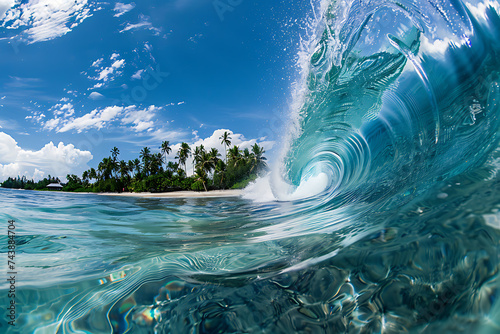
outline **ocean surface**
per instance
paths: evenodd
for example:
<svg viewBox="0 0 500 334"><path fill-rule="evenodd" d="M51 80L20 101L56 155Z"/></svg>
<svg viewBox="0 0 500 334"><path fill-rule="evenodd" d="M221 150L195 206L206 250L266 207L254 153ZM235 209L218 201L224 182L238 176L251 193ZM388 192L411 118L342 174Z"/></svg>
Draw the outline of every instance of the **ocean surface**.
<svg viewBox="0 0 500 334"><path fill-rule="evenodd" d="M299 77L294 84L289 119L278 160L269 174L250 186L241 198L171 199L120 198L88 194L50 193L0 189L0 220L3 263L7 263L8 219L16 220L16 327L7 325L8 281L0 280L1 333L478 333L500 333L499 274L500 256L500 151L498 139L500 120L500 4L496 1L407 1L346 0L313 2L314 14L306 19L307 27L298 56Z"/></svg>

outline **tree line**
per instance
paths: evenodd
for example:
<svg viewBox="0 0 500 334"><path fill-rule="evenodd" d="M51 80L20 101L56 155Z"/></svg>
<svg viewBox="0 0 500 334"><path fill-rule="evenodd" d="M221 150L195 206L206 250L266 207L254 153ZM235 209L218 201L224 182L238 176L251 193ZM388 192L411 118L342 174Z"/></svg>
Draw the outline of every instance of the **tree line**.
<svg viewBox="0 0 500 334"><path fill-rule="evenodd" d="M187 143L183 142L175 156L175 161L168 161L168 156L172 151L169 141L163 141L159 148L161 152L153 153L149 147L144 147L140 152L139 157L128 161L119 159L120 151L116 146L110 151L111 155L105 158L98 164L97 169L91 168L83 172L81 178L73 174L67 175L68 183L64 186L63 191L94 192L163 192L183 190L206 191L220 189L243 188L267 170L266 158L264 156L265 150L257 144L242 150L237 146L231 146L231 135L226 132L219 138L225 150L225 159L221 159L221 155L216 148L206 148L202 145L191 148ZM187 177L187 165L190 157L192 156L194 175ZM3 182L2 187L12 187L12 182ZM16 184L15 188L21 188L28 189L24 185ZM42 190L41 184L34 189ZM43 183L45 189L47 184Z"/></svg>
<svg viewBox="0 0 500 334"><path fill-rule="evenodd" d="M10 177L0 185L4 188L22 189L31 190L46 190L48 185L52 183L60 183L60 179L56 177L49 176L37 182L33 180L28 180L25 176L14 178Z"/></svg>

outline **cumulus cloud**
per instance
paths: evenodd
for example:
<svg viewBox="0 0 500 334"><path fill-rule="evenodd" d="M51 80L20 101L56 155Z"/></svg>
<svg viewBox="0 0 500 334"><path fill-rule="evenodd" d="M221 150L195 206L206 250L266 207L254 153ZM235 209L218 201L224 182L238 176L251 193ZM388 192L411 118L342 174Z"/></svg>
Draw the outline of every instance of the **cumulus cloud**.
<svg viewBox="0 0 500 334"><path fill-rule="evenodd" d="M130 127L137 132L148 131L152 131L154 126L153 120L159 110L164 108L152 105L146 108L141 109L134 105L126 107L116 106L110 106L103 109L96 109L80 117L71 117L66 114L63 115L54 113L54 118L41 122L44 128L50 131L55 129L58 132L62 132L75 131L79 133L91 129L101 129L118 122L122 125Z"/></svg>
<svg viewBox="0 0 500 334"><path fill-rule="evenodd" d="M4 18L6 12L15 5L15 0L0 0L0 20Z"/></svg>
<svg viewBox="0 0 500 334"><path fill-rule="evenodd" d="M53 118L55 119L51 119L45 122L43 126L45 127L43 128L50 131L56 128L59 124L61 120L60 118Z"/></svg>
<svg viewBox="0 0 500 334"><path fill-rule="evenodd" d="M203 139L198 136L198 132L194 130L193 136L195 137L193 142L188 144L193 151L196 146L203 145L207 151L215 147L221 154L221 158L225 160L225 149L219 138L221 137L223 133L227 131L230 135L231 139L231 146L238 146L242 151L246 148L250 149L256 142L267 151L271 150L275 143L272 141L266 141L265 138L253 139L247 139L241 134L235 133L228 129L219 129L214 131L212 135ZM190 156L186 164L188 175L193 174L193 158ZM172 152L169 156L173 159L181 147L181 143L172 146Z"/></svg>
<svg viewBox="0 0 500 334"><path fill-rule="evenodd" d="M36 123L43 123L44 118L46 118L46 115L41 112L33 112L33 114L25 117L26 120L30 119L34 121Z"/></svg>
<svg viewBox="0 0 500 334"><path fill-rule="evenodd" d="M93 14L93 4L87 0L43 0L17 1L14 5L12 0L0 0L0 26L12 30L19 30L19 35L26 39L30 43L35 43L50 40L65 35Z"/></svg>
<svg viewBox="0 0 500 334"><path fill-rule="evenodd" d="M125 59L117 59L121 56L117 53L113 53L110 58L111 62L109 66L101 66L105 59L100 58L93 62L91 66L95 72L95 76L89 76L89 79L92 79L98 81L93 88L99 88L103 86L108 82L112 81L123 73L122 69L124 68L125 64Z"/></svg>
<svg viewBox="0 0 500 334"><path fill-rule="evenodd" d="M123 67L125 63L125 60L123 59L119 60L117 60L109 67L105 68L99 73L98 78L97 80L108 81L111 75L117 70Z"/></svg>
<svg viewBox="0 0 500 334"><path fill-rule="evenodd" d="M118 2L115 5L114 9L115 13L114 17L118 17L121 16L135 8L135 3L126 4Z"/></svg>
<svg viewBox="0 0 500 334"><path fill-rule="evenodd" d="M116 106L112 106L101 110L97 109L94 110L89 113L77 118L68 119L62 127L58 128L57 132L66 132L72 130L77 130L77 132L81 132L88 129L93 128L101 129L109 122L113 120L122 112L124 108Z"/></svg>
<svg viewBox="0 0 500 334"><path fill-rule="evenodd" d="M37 151L22 149L12 137L4 132L0 132L0 182L10 177L25 176L29 179L33 179L38 180L49 175L56 176L64 180L66 175L70 173L79 174L89 168L87 164L93 157L90 151L83 151L76 148L71 144L66 145L61 142L56 146L52 141Z"/></svg>
<svg viewBox="0 0 500 334"><path fill-rule="evenodd" d="M153 105L145 109L141 109L131 108L123 113L122 124L132 124L135 131L139 132L147 130L152 130L155 123L151 120L156 116L156 112L160 109Z"/></svg>
<svg viewBox="0 0 500 334"><path fill-rule="evenodd" d="M52 111L55 116L59 116L63 115L65 117L69 117L73 115L75 111L72 103L66 103L64 104L57 104L50 109L50 111Z"/></svg>

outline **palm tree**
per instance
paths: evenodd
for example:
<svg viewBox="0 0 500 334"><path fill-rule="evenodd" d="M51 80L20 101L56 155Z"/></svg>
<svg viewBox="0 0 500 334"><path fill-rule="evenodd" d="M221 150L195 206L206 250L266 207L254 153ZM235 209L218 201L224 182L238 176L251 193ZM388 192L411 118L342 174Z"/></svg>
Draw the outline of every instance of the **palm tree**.
<svg viewBox="0 0 500 334"><path fill-rule="evenodd" d="M226 166L223 160L219 159L217 159L217 160L214 171L214 181L217 175L220 178L219 185L220 186L224 185L223 184L226 170Z"/></svg>
<svg viewBox="0 0 500 334"><path fill-rule="evenodd" d="M160 147L161 151L165 156L165 166L167 163L167 156L172 150L170 146L169 145L169 141L163 141Z"/></svg>
<svg viewBox="0 0 500 334"><path fill-rule="evenodd" d="M227 165L227 147L231 145L231 139L230 134L226 131L218 138L221 139L221 144L223 144L225 148L225 153L226 163Z"/></svg>
<svg viewBox="0 0 500 334"><path fill-rule="evenodd" d="M252 171L255 166L257 170L258 171L264 168L267 168L267 164L265 161L267 160L263 155L265 152L264 148L259 146L256 142L252 147L252 155L254 160L253 162Z"/></svg>
<svg viewBox="0 0 500 334"><path fill-rule="evenodd" d="M245 148L243 152L243 161L247 164L251 163L253 161L253 157L248 148Z"/></svg>
<svg viewBox="0 0 500 334"><path fill-rule="evenodd" d="M134 161L130 160L128 162L128 171L132 173L133 172L135 168Z"/></svg>
<svg viewBox="0 0 500 334"><path fill-rule="evenodd" d="M141 150L140 155L141 160L142 158L143 166L143 170L145 175L148 175L149 173L150 167L149 169L150 162L151 152L149 148L147 147L145 147Z"/></svg>
<svg viewBox="0 0 500 334"><path fill-rule="evenodd" d="M221 155L216 148L212 148L209 153L214 164L215 165L217 164L220 159L219 158Z"/></svg>
<svg viewBox="0 0 500 334"><path fill-rule="evenodd" d="M202 154L205 153L205 149L203 145L202 145L195 147L193 154L193 166L194 166L200 162L202 157Z"/></svg>
<svg viewBox="0 0 500 334"><path fill-rule="evenodd" d="M87 170L83 172L82 177L84 183L87 184L89 181L89 170L88 172Z"/></svg>
<svg viewBox="0 0 500 334"><path fill-rule="evenodd" d="M229 149L229 158L233 163L234 167L235 166L241 161L241 154L238 146L233 146L233 148Z"/></svg>
<svg viewBox="0 0 500 334"><path fill-rule="evenodd" d="M111 171L114 172L114 176L117 177L119 170L119 165L117 162L117 158L119 154L119 149L116 147L112 147L114 148L110 151L112 155L112 158L110 158L111 167Z"/></svg>
<svg viewBox="0 0 500 334"><path fill-rule="evenodd" d="M99 179L105 179L105 159L107 158L102 158L104 159L100 162L99 163L97 168L98 174Z"/></svg>
<svg viewBox="0 0 500 334"><path fill-rule="evenodd" d="M114 148L110 151L112 155L114 161L116 161L117 157L119 154L120 153L118 148L116 147L112 147Z"/></svg>
<svg viewBox="0 0 500 334"><path fill-rule="evenodd" d="M196 178L195 181L199 181L202 182L204 188L206 192L208 191L206 187L206 182L207 176L205 172L202 168L197 168L195 174Z"/></svg>
<svg viewBox="0 0 500 334"><path fill-rule="evenodd" d="M143 163L145 159L149 158L150 154L151 151L150 151L149 147L145 147L141 150L140 155L140 156L143 161Z"/></svg>
<svg viewBox="0 0 500 334"><path fill-rule="evenodd" d="M104 180L105 180L111 177L112 172L114 168L113 162L111 158L103 158L103 160L99 163L98 168L99 173L100 171L100 177Z"/></svg>
<svg viewBox="0 0 500 334"><path fill-rule="evenodd" d="M127 163L123 160L121 160L119 164L119 168L121 177L123 179L127 178L129 175L128 176L129 167Z"/></svg>
<svg viewBox="0 0 500 334"><path fill-rule="evenodd" d="M184 165L186 174L187 176L187 171L186 162L190 155L191 150L188 144L184 142L182 143L181 144L181 148L180 148L176 157L176 159L179 159L179 163L180 165Z"/></svg>
<svg viewBox="0 0 500 334"><path fill-rule="evenodd" d="M150 170L151 174L158 174L162 169L162 157L161 153L156 153L151 156L150 163Z"/></svg>
<svg viewBox="0 0 500 334"><path fill-rule="evenodd" d="M215 170L215 165L214 158L211 153L208 153L204 151L202 151L197 163L196 166L197 169L201 169L203 172L210 173L214 168Z"/></svg>
<svg viewBox="0 0 500 334"><path fill-rule="evenodd" d="M91 168L89 172L89 178L90 180L97 179L97 174L95 169L93 168Z"/></svg>
<svg viewBox="0 0 500 334"><path fill-rule="evenodd" d="M141 170L141 163L139 159L137 158L136 157L133 161L133 164L136 171L136 175L140 174Z"/></svg>
<svg viewBox="0 0 500 334"><path fill-rule="evenodd" d="M166 170L171 172L174 173L178 168L178 164L171 161L169 161L166 166Z"/></svg>

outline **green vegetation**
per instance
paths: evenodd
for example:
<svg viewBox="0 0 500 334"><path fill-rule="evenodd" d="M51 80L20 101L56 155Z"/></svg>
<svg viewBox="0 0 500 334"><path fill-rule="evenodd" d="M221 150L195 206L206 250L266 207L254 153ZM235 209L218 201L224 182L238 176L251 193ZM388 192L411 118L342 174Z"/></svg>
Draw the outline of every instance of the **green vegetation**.
<svg viewBox="0 0 500 334"><path fill-rule="evenodd" d="M218 189L230 189L243 188L256 179L258 175L267 170L267 166L263 148L256 144L250 149L241 150L237 145L227 149L231 144L231 136L226 132L219 138L227 151L226 161L221 159L221 154L214 148L207 150L202 144L192 150L187 143L182 143L180 148L175 157L176 162L167 161L167 155L172 152L169 141L164 141L159 148L160 153L152 153L150 147L144 147L141 151L139 157L130 161L119 160L120 151L116 146L110 151L111 156L104 158L98 165L97 170L93 168L84 172L81 177L72 174L67 176L68 181L62 191L89 192L164 192L183 190L206 191ZM55 182L59 184L59 180L50 177L36 183L25 178L9 179L2 183L2 187L9 188L41 190L46 190L47 184ZM187 163L190 156L193 156L193 167L195 174L187 177Z"/></svg>
<svg viewBox="0 0 500 334"><path fill-rule="evenodd" d="M45 179L35 182L32 180L27 180L26 176L14 178L10 177L0 185L3 187L6 188L18 189L35 190L47 190L47 185L54 183L60 183L59 178L51 177L49 174L48 178L43 178Z"/></svg>

